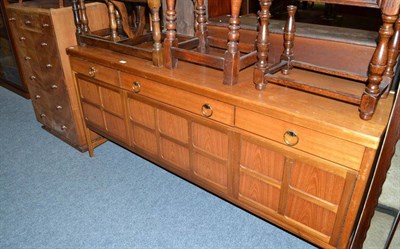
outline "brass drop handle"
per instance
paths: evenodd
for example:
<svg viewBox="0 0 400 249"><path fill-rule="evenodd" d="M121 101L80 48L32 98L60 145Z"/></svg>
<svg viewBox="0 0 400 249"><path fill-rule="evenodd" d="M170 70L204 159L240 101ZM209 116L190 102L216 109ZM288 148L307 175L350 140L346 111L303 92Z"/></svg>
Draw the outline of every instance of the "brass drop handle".
<svg viewBox="0 0 400 249"><path fill-rule="evenodd" d="M31 80L35 80L36 78L37 77L33 75L31 76L30 77Z"/></svg>
<svg viewBox="0 0 400 249"><path fill-rule="evenodd" d="M45 22L42 26L42 27L46 28L44 27L49 27L50 25L46 23Z"/></svg>
<svg viewBox="0 0 400 249"><path fill-rule="evenodd" d="M31 57L27 56L23 59L25 59L27 61L31 60Z"/></svg>
<svg viewBox="0 0 400 249"><path fill-rule="evenodd" d="M42 42L41 45L43 47L49 45L45 42Z"/></svg>
<svg viewBox="0 0 400 249"><path fill-rule="evenodd" d="M40 114L41 119L42 118L45 118L46 116L46 115L42 113L43 114Z"/></svg>
<svg viewBox="0 0 400 249"><path fill-rule="evenodd" d="M46 68L52 68L53 67L52 64L48 63L50 64L46 64Z"/></svg>
<svg viewBox="0 0 400 249"><path fill-rule="evenodd" d="M283 139L285 144L289 146L294 146L298 144L299 142L299 138L295 131L287 130L283 135Z"/></svg>
<svg viewBox="0 0 400 249"><path fill-rule="evenodd" d="M61 127L62 130L66 130L67 128L67 126L63 125Z"/></svg>
<svg viewBox="0 0 400 249"><path fill-rule="evenodd" d="M207 103L206 103L202 105L201 112L204 117L211 117L213 114L213 109L211 105Z"/></svg>
<svg viewBox="0 0 400 249"><path fill-rule="evenodd" d="M31 25L31 21L27 20L25 22L26 25Z"/></svg>
<svg viewBox="0 0 400 249"><path fill-rule="evenodd" d="M57 89L59 87L55 84L54 84L50 87L53 89Z"/></svg>
<svg viewBox="0 0 400 249"><path fill-rule="evenodd" d="M96 73L96 70L94 66L90 67L89 68L89 72L88 73L90 77L94 78Z"/></svg>
<svg viewBox="0 0 400 249"><path fill-rule="evenodd" d="M141 90L141 86L139 81L134 81L132 84L132 89L135 93L139 93Z"/></svg>
<svg viewBox="0 0 400 249"><path fill-rule="evenodd" d="M15 17L11 17L10 16L9 21L12 22L16 21L16 18Z"/></svg>
<svg viewBox="0 0 400 249"><path fill-rule="evenodd" d="M27 39L23 36L22 36L18 39L21 41L25 41Z"/></svg>
<svg viewBox="0 0 400 249"><path fill-rule="evenodd" d="M56 108L57 110L61 110L62 108L62 106L61 105L57 105Z"/></svg>
<svg viewBox="0 0 400 249"><path fill-rule="evenodd" d="M40 99L42 97L39 95L35 95L35 99Z"/></svg>

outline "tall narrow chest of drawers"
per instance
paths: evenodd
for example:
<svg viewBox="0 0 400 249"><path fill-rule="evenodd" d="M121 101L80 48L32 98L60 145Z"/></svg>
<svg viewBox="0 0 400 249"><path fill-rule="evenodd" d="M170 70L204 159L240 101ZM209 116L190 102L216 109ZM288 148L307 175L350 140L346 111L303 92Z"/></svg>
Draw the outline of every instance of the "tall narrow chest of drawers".
<svg viewBox="0 0 400 249"><path fill-rule="evenodd" d="M22 66L23 80L28 87L37 119L43 126L43 128L79 150L83 151L87 148L83 130L82 121L77 103L75 91L71 83L71 73L68 58L65 52L66 47L76 44L74 21L71 7L58 8L57 4L44 1L36 1L19 4L9 4L6 9L10 26L12 38L17 48L17 58ZM98 3L88 5L88 13L93 14L106 13L105 6ZM94 25L102 25L101 22Z"/></svg>

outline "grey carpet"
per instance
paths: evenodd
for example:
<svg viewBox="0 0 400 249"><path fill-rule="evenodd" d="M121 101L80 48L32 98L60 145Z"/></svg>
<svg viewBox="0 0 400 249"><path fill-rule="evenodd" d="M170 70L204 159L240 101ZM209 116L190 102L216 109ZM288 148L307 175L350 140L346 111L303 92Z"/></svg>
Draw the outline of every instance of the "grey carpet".
<svg viewBox="0 0 400 249"><path fill-rule="evenodd" d="M89 158L87 153L82 154L60 140L43 130L35 119L30 102L0 86L0 248L186 248L315 248L306 242L189 183L116 145L108 142L96 149L94 158Z"/></svg>

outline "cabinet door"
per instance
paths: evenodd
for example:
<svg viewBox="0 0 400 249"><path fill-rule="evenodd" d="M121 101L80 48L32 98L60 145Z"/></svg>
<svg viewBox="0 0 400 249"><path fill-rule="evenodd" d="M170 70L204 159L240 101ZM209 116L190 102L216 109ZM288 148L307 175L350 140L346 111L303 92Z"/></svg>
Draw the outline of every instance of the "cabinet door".
<svg viewBox="0 0 400 249"><path fill-rule="evenodd" d="M107 87L100 83L85 78L78 75L77 80L80 93L81 103L85 120L88 126L89 127L93 127L107 134L111 135L111 137L125 143L129 141L126 127L125 116L121 92L117 88Z"/></svg>
<svg viewBox="0 0 400 249"><path fill-rule="evenodd" d="M336 244L345 221L347 207L350 201L356 178L356 172L333 163L281 145L277 143L255 137L248 137L242 136L240 143L240 162L238 172L239 178L238 199L243 202L294 227L314 236L327 243Z"/></svg>
<svg viewBox="0 0 400 249"><path fill-rule="evenodd" d="M204 187L216 190L220 193L228 193L230 182L229 168L230 160L229 146L230 136L226 128L221 127L217 123L206 118L201 118L184 111L174 108L135 94L128 94L127 103L127 108L129 123L129 131L131 139L130 145L145 152L151 156L155 156L159 159L166 163L167 167L173 171L195 180Z"/></svg>

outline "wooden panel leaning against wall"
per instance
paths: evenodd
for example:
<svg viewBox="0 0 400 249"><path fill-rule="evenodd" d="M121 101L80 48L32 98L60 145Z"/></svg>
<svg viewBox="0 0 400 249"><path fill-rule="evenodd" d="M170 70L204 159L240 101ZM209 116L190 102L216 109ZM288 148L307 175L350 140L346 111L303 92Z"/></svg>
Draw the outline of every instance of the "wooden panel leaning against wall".
<svg viewBox="0 0 400 249"><path fill-rule="evenodd" d="M59 1L37 0L8 4L6 8L12 39L16 46L16 57L21 66L22 79L27 86L32 97L32 104L38 121L42 124L44 129L82 152L87 149L87 144L85 139L80 111L78 107L76 94L72 82L72 77L68 57L65 51L67 47L77 44L75 34L75 28L73 15L71 7L59 7ZM96 17L98 21L91 24L93 29L100 29L108 26L107 10L104 4L100 3L87 4L88 15L92 18Z"/></svg>

